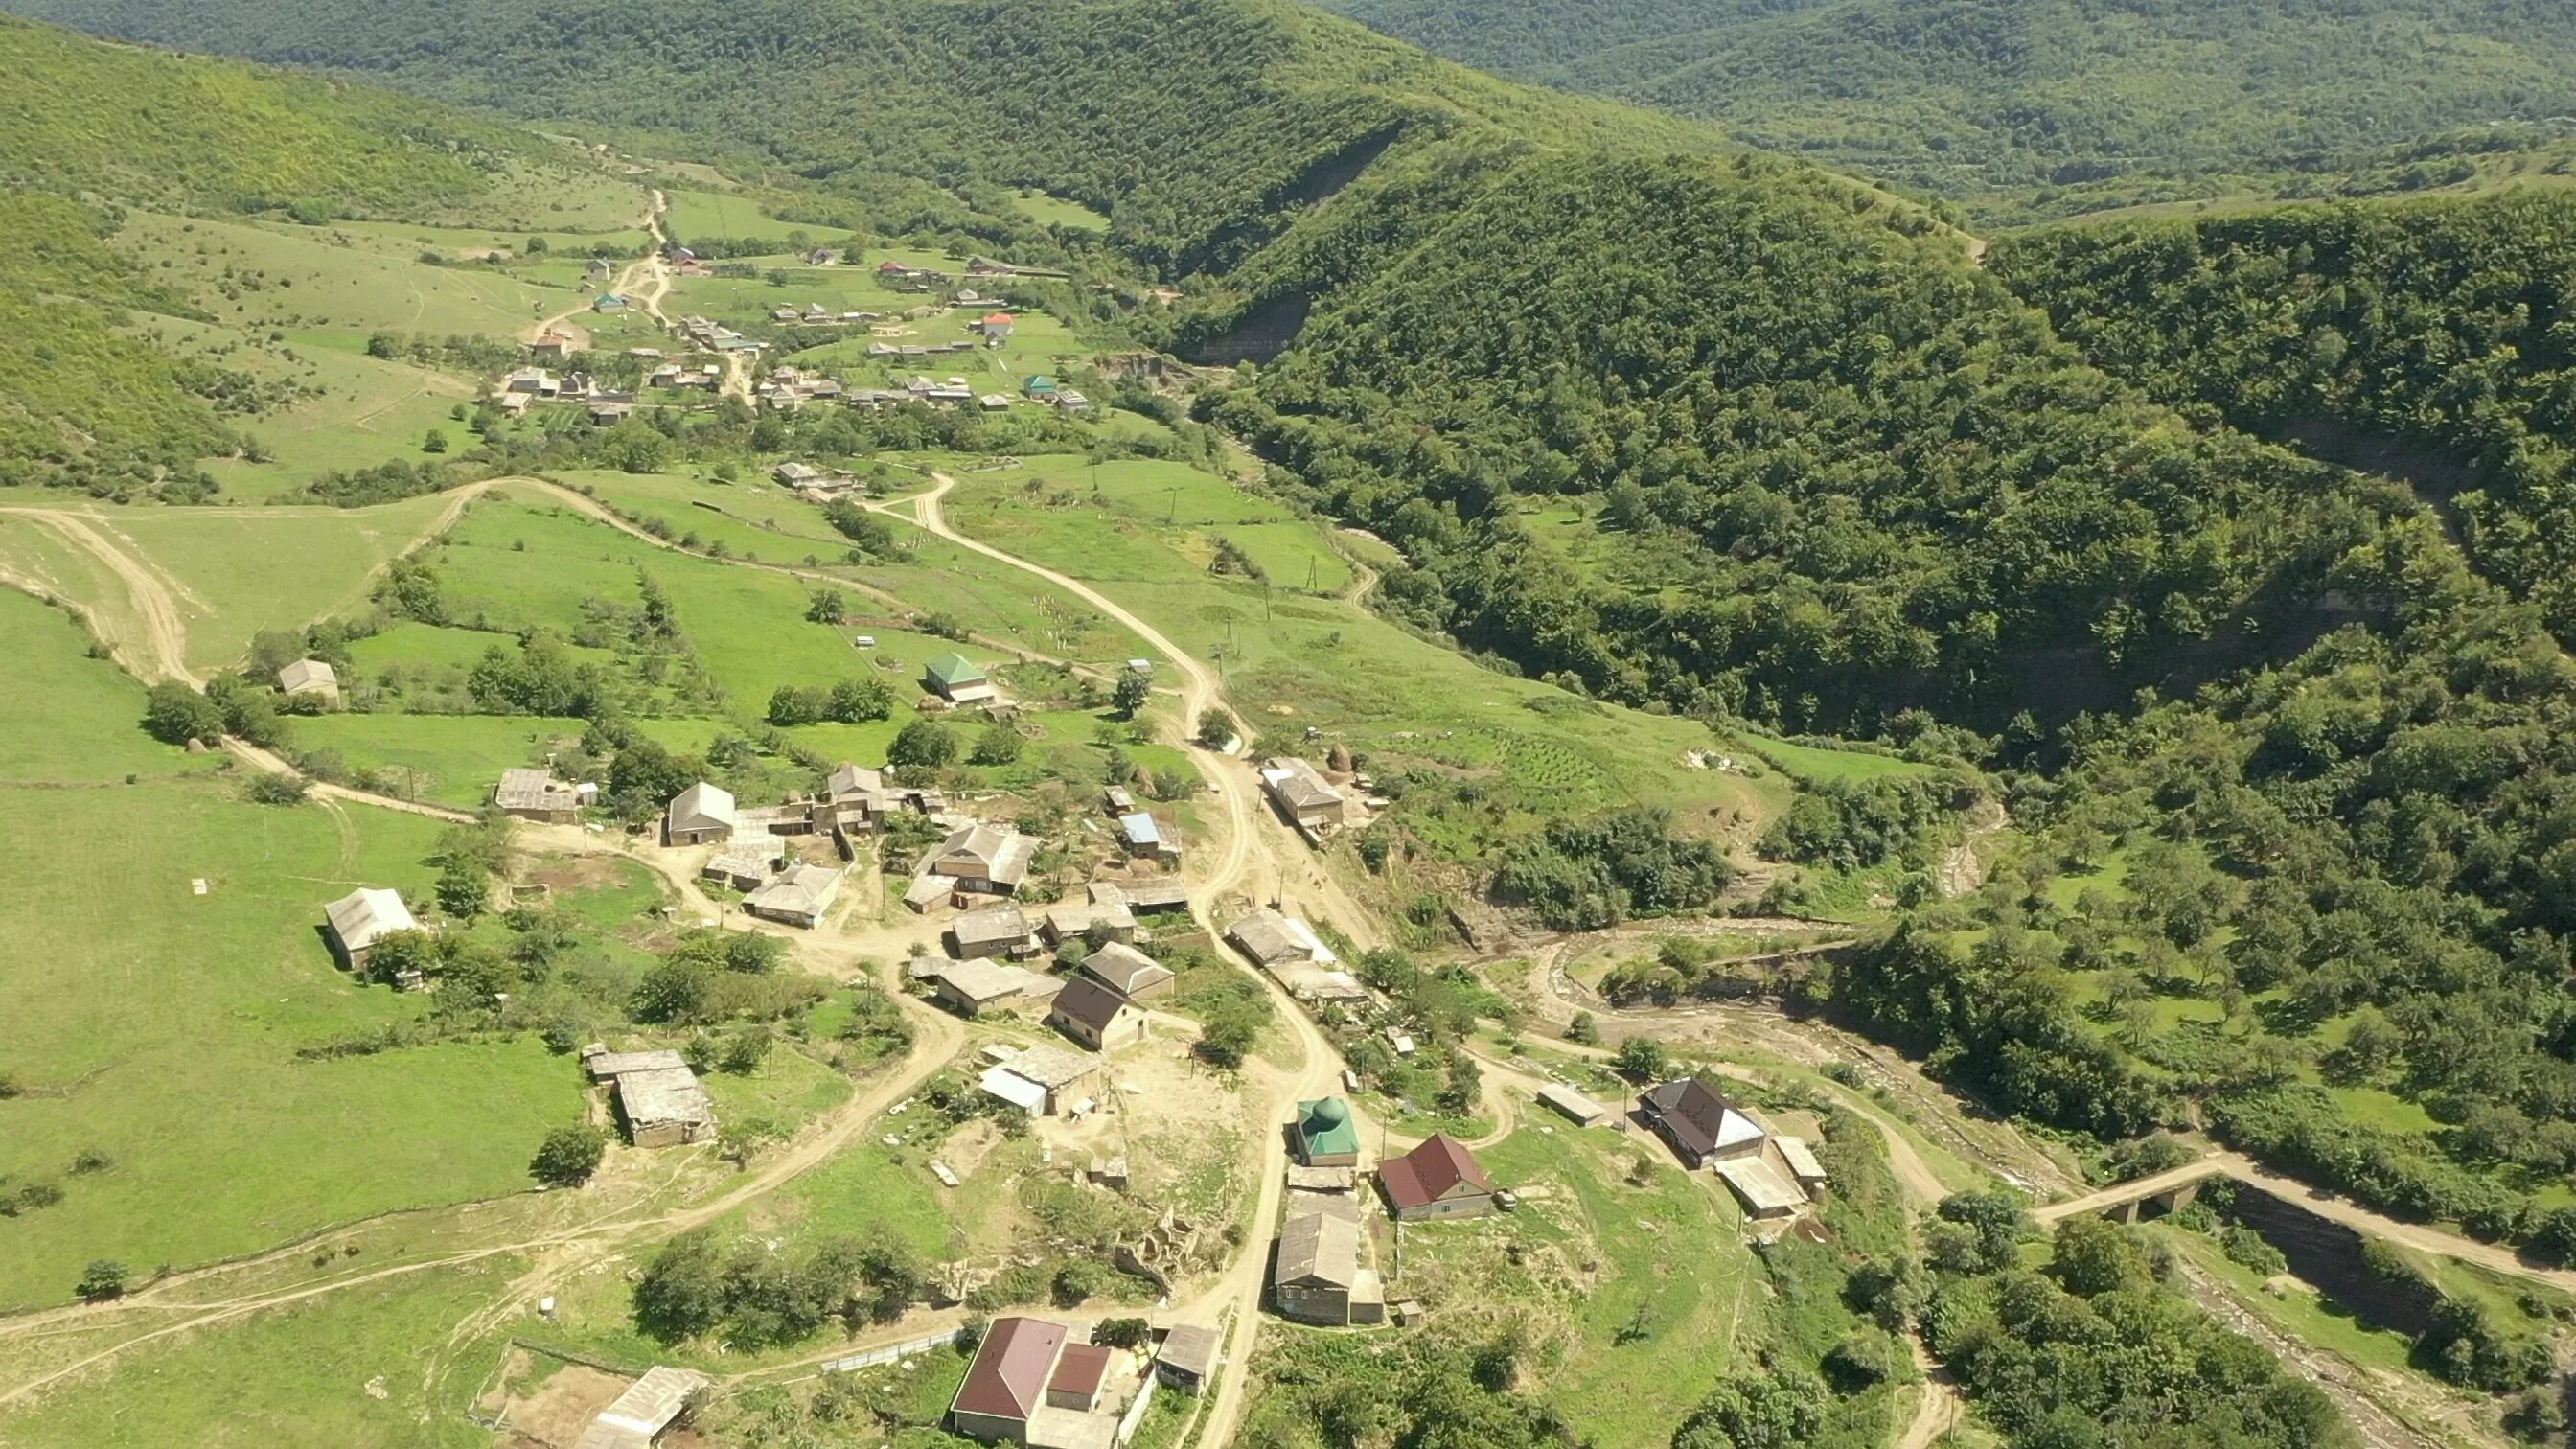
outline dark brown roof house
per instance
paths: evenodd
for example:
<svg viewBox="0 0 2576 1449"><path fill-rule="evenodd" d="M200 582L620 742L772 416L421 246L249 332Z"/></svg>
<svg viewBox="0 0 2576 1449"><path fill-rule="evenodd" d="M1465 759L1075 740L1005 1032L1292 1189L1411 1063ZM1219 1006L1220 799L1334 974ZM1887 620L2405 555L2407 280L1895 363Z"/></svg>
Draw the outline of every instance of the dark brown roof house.
<svg viewBox="0 0 2576 1449"><path fill-rule="evenodd" d="M1408 1154L1383 1162L1378 1169L1379 1185L1393 1216L1401 1222L1483 1215L1496 1207L1494 1186L1466 1147L1450 1135L1439 1132Z"/></svg>

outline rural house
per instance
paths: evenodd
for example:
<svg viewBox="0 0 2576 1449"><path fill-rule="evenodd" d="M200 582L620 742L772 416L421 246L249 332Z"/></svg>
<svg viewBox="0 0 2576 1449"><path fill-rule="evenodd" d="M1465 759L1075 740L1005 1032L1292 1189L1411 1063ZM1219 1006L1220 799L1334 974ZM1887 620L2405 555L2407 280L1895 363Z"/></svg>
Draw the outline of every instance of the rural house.
<svg viewBox="0 0 2576 1449"><path fill-rule="evenodd" d="M1559 1083L1549 1083L1536 1093L1537 1100L1580 1126L1596 1125L1608 1116L1608 1109L1572 1087Z"/></svg>
<svg viewBox="0 0 2576 1449"><path fill-rule="evenodd" d="M1158 823L1150 812L1137 811L1120 816L1117 822L1123 848L1129 856L1165 860L1177 855L1177 851L1169 849Z"/></svg>
<svg viewBox="0 0 2576 1449"><path fill-rule="evenodd" d="M1088 1048L1106 1053L1144 1040L1148 1026L1147 1013L1119 993L1085 975L1065 984L1058 993L1046 1023Z"/></svg>
<svg viewBox="0 0 2576 1449"><path fill-rule="evenodd" d="M1288 819L1301 828L1314 829L1342 821L1345 797L1304 758L1286 757L1266 761L1259 770L1264 790Z"/></svg>
<svg viewBox="0 0 2576 1449"><path fill-rule="evenodd" d="M878 828L890 804L881 771L844 762L828 775L825 789L826 811L833 827L847 833L869 833Z"/></svg>
<svg viewBox="0 0 2576 1449"><path fill-rule="evenodd" d="M507 815L539 823L566 825L577 823L582 798L575 786L556 780L548 770L535 768L505 769L494 790L494 805Z"/></svg>
<svg viewBox="0 0 2576 1449"><path fill-rule="evenodd" d="M338 705L341 697L335 669L327 661L308 658L290 663L277 673L277 686L282 693L292 696L315 695L334 707Z"/></svg>
<svg viewBox="0 0 2576 1449"><path fill-rule="evenodd" d="M1640 1107L1649 1125L1666 1141L1686 1165L1695 1169L1714 1160L1757 1155L1765 1135L1759 1126L1696 1076L1660 1084L1640 1095Z"/></svg>
<svg viewBox="0 0 2576 1449"><path fill-rule="evenodd" d="M982 894L1010 896L1016 892L1025 879L1038 842L1006 826L981 822L956 829L941 843L926 865L926 872L953 879L956 889Z"/></svg>
<svg viewBox="0 0 2576 1449"><path fill-rule="evenodd" d="M983 668L953 650L930 660L926 666L922 682L927 689L950 703L959 705L991 701L997 693Z"/></svg>
<svg viewBox="0 0 2576 1449"><path fill-rule="evenodd" d="M711 857L701 871L702 878L748 892L761 888L785 863L785 848L773 837L763 835L725 845Z"/></svg>
<svg viewBox="0 0 2576 1449"><path fill-rule="evenodd" d="M1064 1326L1039 1319L1011 1315L991 1323L951 1404L950 1421L956 1432L976 1439L1030 1443L1030 1422L1045 1405L1047 1389L1070 1331Z"/></svg>
<svg viewBox="0 0 2576 1449"><path fill-rule="evenodd" d="M1032 988L1046 979L1020 968L995 966L986 961L970 959L941 966L936 977L935 996L970 1019L992 1008L1012 1003L1029 994Z"/></svg>
<svg viewBox="0 0 2576 1449"><path fill-rule="evenodd" d="M1479 1216L1495 1210L1495 1193L1490 1181L1471 1153L1461 1142L1445 1133L1437 1133L1410 1152L1380 1164L1377 1179L1392 1216L1399 1222Z"/></svg>
<svg viewBox="0 0 2576 1449"><path fill-rule="evenodd" d="M1274 1303L1283 1316L1303 1322L1330 1325L1383 1322L1384 1298L1375 1270L1359 1267L1360 1232L1356 1223L1337 1213L1318 1211L1289 1218L1277 1241L1272 1280Z"/></svg>
<svg viewBox="0 0 2576 1449"><path fill-rule="evenodd" d="M689 787L671 801L666 812L665 843L675 847L728 842L737 826L737 812L734 798L730 793L710 783L702 781Z"/></svg>
<svg viewBox="0 0 2576 1449"><path fill-rule="evenodd" d="M1102 1403L1102 1391L1117 1352L1108 1346L1084 1343L1068 1345L1062 1351L1048 1383L1047 1402L1051 1408L1089 1414Z"/></svg>
<svg viewBox="0 0 2576 1449"><path fill-rule="evenodd" d="M1359 1159L1360 1141L1348 1101L1336 1096L1300 1101L1290 1130L1292 1151L1299 1163L1312 1167L1355 1167Z"/></svg>
<svg viewBox="0 0 2576 1449"><path fill-rule="evenodd" d="M746 897L743 903L745 911L760 918L811 929L819 927L837 896L844 874L838 867L810 863L794 865Z"/></svg>
<svg viewBox="0 0 2576 1449"><path fill-rule="evenodd" d="M1336 959L1302 923L1265 908L1246 916L1227 927L1227 938L1257 965L1266 969L1331 962Z"/></svg>
<svg viewBox="0 0 2576 1449"><path fill-rule="evenodd" d="M952 952L962 961L975 961L1026 950L1033 944L1033 933L1024 913L1014 904L1004 903L963 913L952 922L949 933Z"/></svg>
<svg viewBox="0 0 2576 1449"><path fill-rule="evenodd" d="M1087 955L1080 966L1081 972L1131 1000L1140 1001L1168 993L1175 987L1175 973L1131 946L1112 942Z"/></svg>
<svg viewBox="0 0 2576 1449"><path fill-rule="evenodd" d="M1825 1168L1808 1143L1801 1137L1775 1133L1771 1140L1789 1174L1811 1199L1819 1194L1827 1184L1828 1176Z"/></svg>
<svg viewBox="0 0 2576 1449"><path fill-rule="evenodd" d="M655 1366L635 1381L592 1420L576 1444L575 1449L649 1449L663 1433L689 1410L697 1394L711 1382L704 1373L666 1366Z"/></svg>
<svg viewBox="0 0 2576 1449"><path fill-rule="evenodd" d="M1099 940L1105 943L1131 942L1136 932L1136 918L1122 900L1108 903L1062 904L1050 907L1044 912L1041 933L1049 945L1060 945L1069 940Z"/></svg>
<svg viewBox="0 0 2576 1449"><path fill-rule="evenodd" d="M1187 1324L1174 1326L1167 1331L1155 1355L1155 1371L1165 1383L1191 1393L1200 1392L1216 1370L1221 1358L1221 1338L1216 1328L1204 1325Z"/></svg>
<svg viewBox="0 0 2576 1449"><path fill-rule="evenodd" d="M607 1082L632 1144L648 1149L711 1139L717 1129L712 1101L678 1052L670 1050L616 1053L586 1049L583 1063L593 1082Z"/></svg>
<svg viewBox="0 0 2576 1449"><path fill-rule="evenodd" d="M1032 1115L1055 1115L1074 1103L1065 1095L1096 1072L1098 1060L1050 1046L1033 1046L988 1069L978 1083L984 1090Z"/></svg>
<svg viewBox="0 0 2576 1449"><path fill-rule="evenodd" d="M1095 905L1114 898L1124 903L1133 914L1139 916L1188 912L1189 904L1186 886L1176 878L1095 883L1089 887L1090 896Z"/></svg>
<svg viewBox="0 0 2576 1449"><path fill-rule="evenodd" d="M364 976L374 945L387 934L420 929L397 892L383 888L361 888L325 906L331 945L343 965L354 973Z"/></svg>
<svg viewBox="0 0 2576 1449"><path fill-rule="evenodd" d="M1752 1219L1771 1219L1789 1216L1808 1201L1806 1193L1766 1156L1755 1154L1715 1160L1713 1170Z"/></svg>

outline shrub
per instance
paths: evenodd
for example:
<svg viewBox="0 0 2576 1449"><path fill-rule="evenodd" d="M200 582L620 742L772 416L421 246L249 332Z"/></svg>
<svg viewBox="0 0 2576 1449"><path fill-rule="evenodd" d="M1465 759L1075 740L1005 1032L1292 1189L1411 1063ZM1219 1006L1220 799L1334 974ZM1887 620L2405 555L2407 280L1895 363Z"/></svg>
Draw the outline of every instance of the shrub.
<svg viewBox="0 0 2576 1449"><path fill-rule="evenodd" d="M566 1188L577 1187L587 1182L603 1160L607 1141L605 1132L585 1124L562 1126L551 1130L542 1141L531 1163L531 1174L546 1185Z"/></svg>

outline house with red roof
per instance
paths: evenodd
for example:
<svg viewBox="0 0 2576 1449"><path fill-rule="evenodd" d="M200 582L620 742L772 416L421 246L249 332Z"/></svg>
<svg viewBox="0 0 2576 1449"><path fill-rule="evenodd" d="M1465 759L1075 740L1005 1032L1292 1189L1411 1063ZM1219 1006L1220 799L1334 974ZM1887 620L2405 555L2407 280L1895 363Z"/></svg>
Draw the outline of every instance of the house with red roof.
<svg viewBox="0 0 2576 1449"><path fill-rule="evenodd" d="M950 1418L955 1431L975 1438L1027 1444L1031 1419L1047 1406L1057 1363L1070 1332L1065 1326L1039 1319L1015 1316L996 1319L985 1335L951 1405Z"/></svg>
<svg viewBox="0 0 2576 1449"><path fill-rule="evenodd" d="M1012 335L1014 328L1014 320L1010 313L996 311L984 316L976 325L988 345L997 346Z"/></svg>
<svg viewBox="0 0 2576 1449"><path fill-rule="evenodd" d="M1400 1222L1480 1216L1496 1209L1495 1188L1466 1146L1445 1133L1436 1134L1409 1153L1380 1164L1377 1181L1393 1217Z"/></svg>
<svg viewBox="0 0 2576 1449"><path fill-rule="evenodd" d="M1098 1407L1102 1389L1116 1352L1108 1346L1084 1343L1065 1347L1047 1384L1047 1402L1051 1407L1088 1413Z"/></svg>

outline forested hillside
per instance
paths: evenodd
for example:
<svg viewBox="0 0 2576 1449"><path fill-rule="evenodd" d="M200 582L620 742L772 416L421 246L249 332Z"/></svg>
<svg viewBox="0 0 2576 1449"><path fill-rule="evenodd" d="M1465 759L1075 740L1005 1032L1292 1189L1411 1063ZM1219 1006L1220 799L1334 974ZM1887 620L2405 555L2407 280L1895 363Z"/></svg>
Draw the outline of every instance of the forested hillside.
<svg viewBox="0 0 2576 1449"><path fill-rule="evenodd" d="M2576 11L2540 0L2160 0L1611 0L1515 0L1497 5L1435 0L1324 0L1370 26L1485 69L1718 121L1737 137L1969 202L1991 217L2051 213L2248 187L2328 188L2430 133L2503 121L2542 121L2576 111ZM2407 185L2409 156L2370 185ZM2440 146L2416 183L2448 174Z"/></svg>
<svg viewBox="0 0 2576 1449"><path fill-rule="evenodd" d="M2576 429L2576 196L2551 192L2384 207L2348 205L2277 210L2203 220L2036 232L1997 246L1991 265L2103 366L2143 384L2167 401L2210 403L2243 427L2298 438L2322 452L2411 474L2453 512L2463 542L2483 570L2541 606L2562 637L2576 637L2576 463L2566 441Z"/></svg>
<svg viewBox="0 0 2576 1449"><path fill-rule="evenodd" d="M66 482L117 495L141 489L193 494L207 487L196 461L241 447L237 420L261 400L261 384L240 370L157 348L125 325L139 312L205 320L110 244L127 205L231 216L276 211L312 221L468 208L499 173L557 165L535 138L395 94L295 79L235 63L155 54L12 18L0 18L0 236L14 262L0 277L0 326L22 343L0 351L0 483Z"/></svg>

